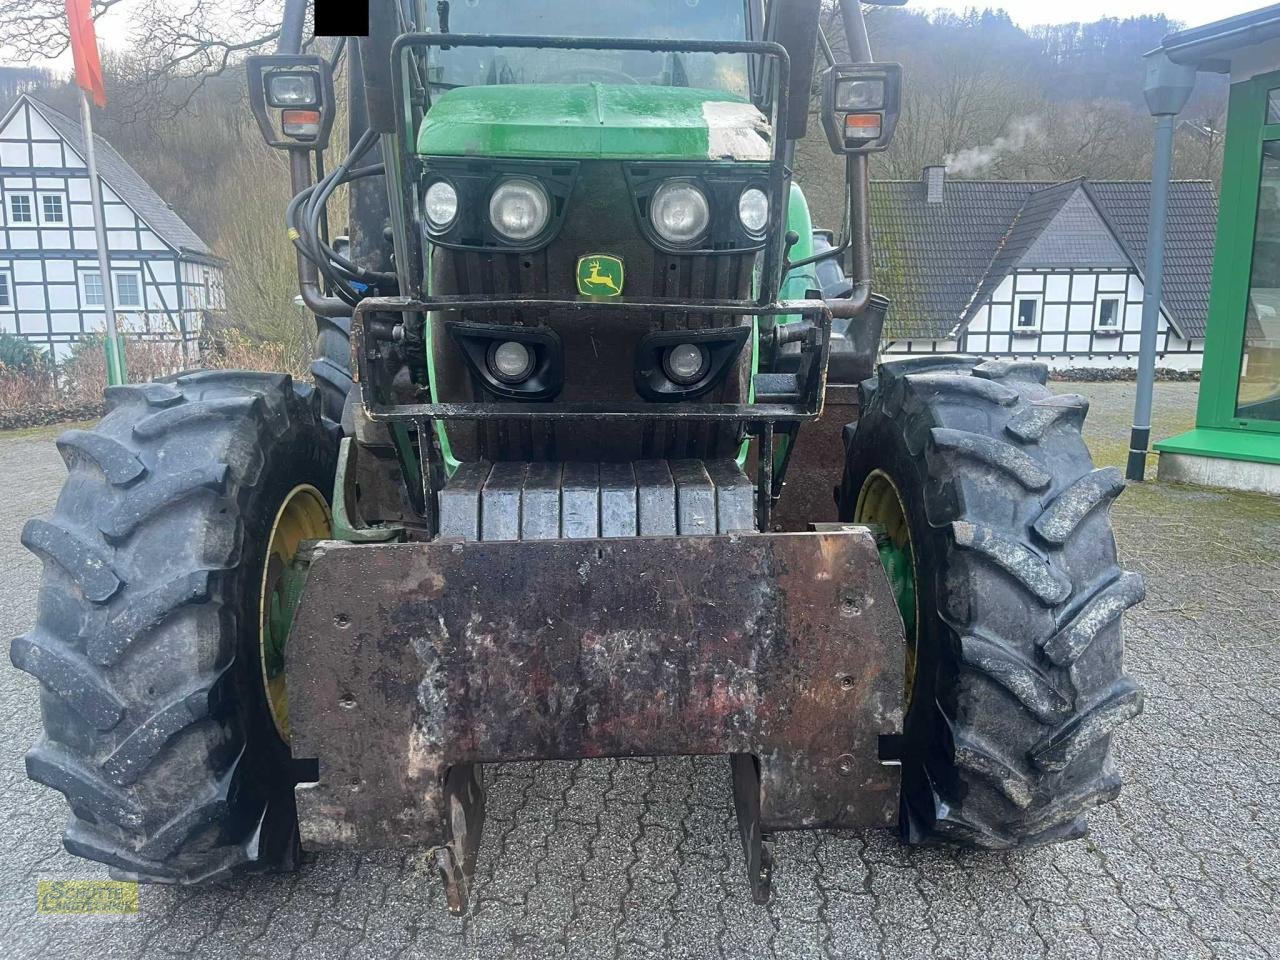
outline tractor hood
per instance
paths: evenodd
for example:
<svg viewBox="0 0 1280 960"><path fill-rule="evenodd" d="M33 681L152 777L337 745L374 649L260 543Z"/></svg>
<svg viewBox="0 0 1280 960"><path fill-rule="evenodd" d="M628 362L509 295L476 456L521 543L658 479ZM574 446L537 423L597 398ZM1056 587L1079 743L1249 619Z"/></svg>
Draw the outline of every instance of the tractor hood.
<svg viewBox="0 0 1280 960"><path fill-rule="evenodd" d="M417 152L422 155L496 157L601 159L770 161L772 157L770 126L762 114L752 103L725 91L634 85L591 84L571 85L538 84L458 87L439 97L424 118L417 138Z"/></svg>

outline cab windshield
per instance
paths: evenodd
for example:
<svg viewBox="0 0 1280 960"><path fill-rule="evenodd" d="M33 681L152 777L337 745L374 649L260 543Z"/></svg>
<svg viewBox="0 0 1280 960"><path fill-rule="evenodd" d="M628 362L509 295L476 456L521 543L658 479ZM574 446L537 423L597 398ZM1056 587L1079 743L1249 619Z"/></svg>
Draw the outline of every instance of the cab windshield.
<svg viewBox="0 0 1280 960"><path fill-rule="evenodd" d="M439 10L446 7L450 33L567 37L742 41L749 38L747 11L750 0L628 0L624 3L603 3L599 0L557 0L553 3L536 3L525 0L452 0L446 4L428 4L431 31L440 32ZM750 93L748 57L740 55L593 50L486 48L432 49L429 71L430 82L443 87L504 84L597 82L626 85L675 86L725 90L747 97Z"/></svg>

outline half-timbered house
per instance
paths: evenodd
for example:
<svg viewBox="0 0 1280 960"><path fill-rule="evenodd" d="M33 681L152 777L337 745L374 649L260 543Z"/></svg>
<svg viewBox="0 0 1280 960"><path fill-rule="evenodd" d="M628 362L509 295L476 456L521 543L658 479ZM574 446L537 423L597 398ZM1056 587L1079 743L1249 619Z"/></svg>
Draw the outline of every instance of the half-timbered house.
<svg viewBox="0 0 1280 960"><path fill-rule="evenodd" d="M0 121L0 330L22 336L61 359L84 334L100 333L105 328L104 293L98 259L88 175L84 158L84 133L79 123L33 97L22 95ZM222 261L105 140L95 137L96 160L103 187L106 232L116 308L121 328L137 337L179 343L188 358L193 358L205 316L223 307Z"/></svg>

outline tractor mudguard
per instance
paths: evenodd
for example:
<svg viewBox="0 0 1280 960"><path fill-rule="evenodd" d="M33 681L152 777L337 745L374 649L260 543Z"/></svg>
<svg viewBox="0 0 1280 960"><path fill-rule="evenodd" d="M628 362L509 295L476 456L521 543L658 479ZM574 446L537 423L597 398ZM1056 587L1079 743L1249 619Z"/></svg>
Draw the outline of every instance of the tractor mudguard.
<svg viewBox="0 0 1280 960"><path fill-rule="evenodd" d="M293 754L298 771L317 771L318 782L297 792L304 842L365 848L420 846L433 848L454 912L465 909L483 818L483 793L478 764L528 760L719 754L732 758L734 796L755 899L767 899L771 867L768 839L773 831L891 825L897 817L904 664L903 627L872 536L863 526L801 534L502 542L424 542L366 545L322 541L312 547L305 591L290 634L287 676Z"/></svg>

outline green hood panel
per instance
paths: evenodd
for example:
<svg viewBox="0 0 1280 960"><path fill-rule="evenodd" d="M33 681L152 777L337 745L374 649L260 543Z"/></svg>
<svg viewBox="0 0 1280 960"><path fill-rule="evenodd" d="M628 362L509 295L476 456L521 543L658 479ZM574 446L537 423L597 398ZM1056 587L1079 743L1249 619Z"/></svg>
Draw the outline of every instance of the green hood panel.
<svg viewBox="0 0 1280 960"><path fill-rule="evenodd" d="M772 159L770 128L764 116L749 102L723 91L637 85L607 85L595 83L575 85L528 84L461 87L439 97L424 118L417 140L417 152L423 155L566 159L627 159L685 161L706 160L768 161Z"/></svg>

